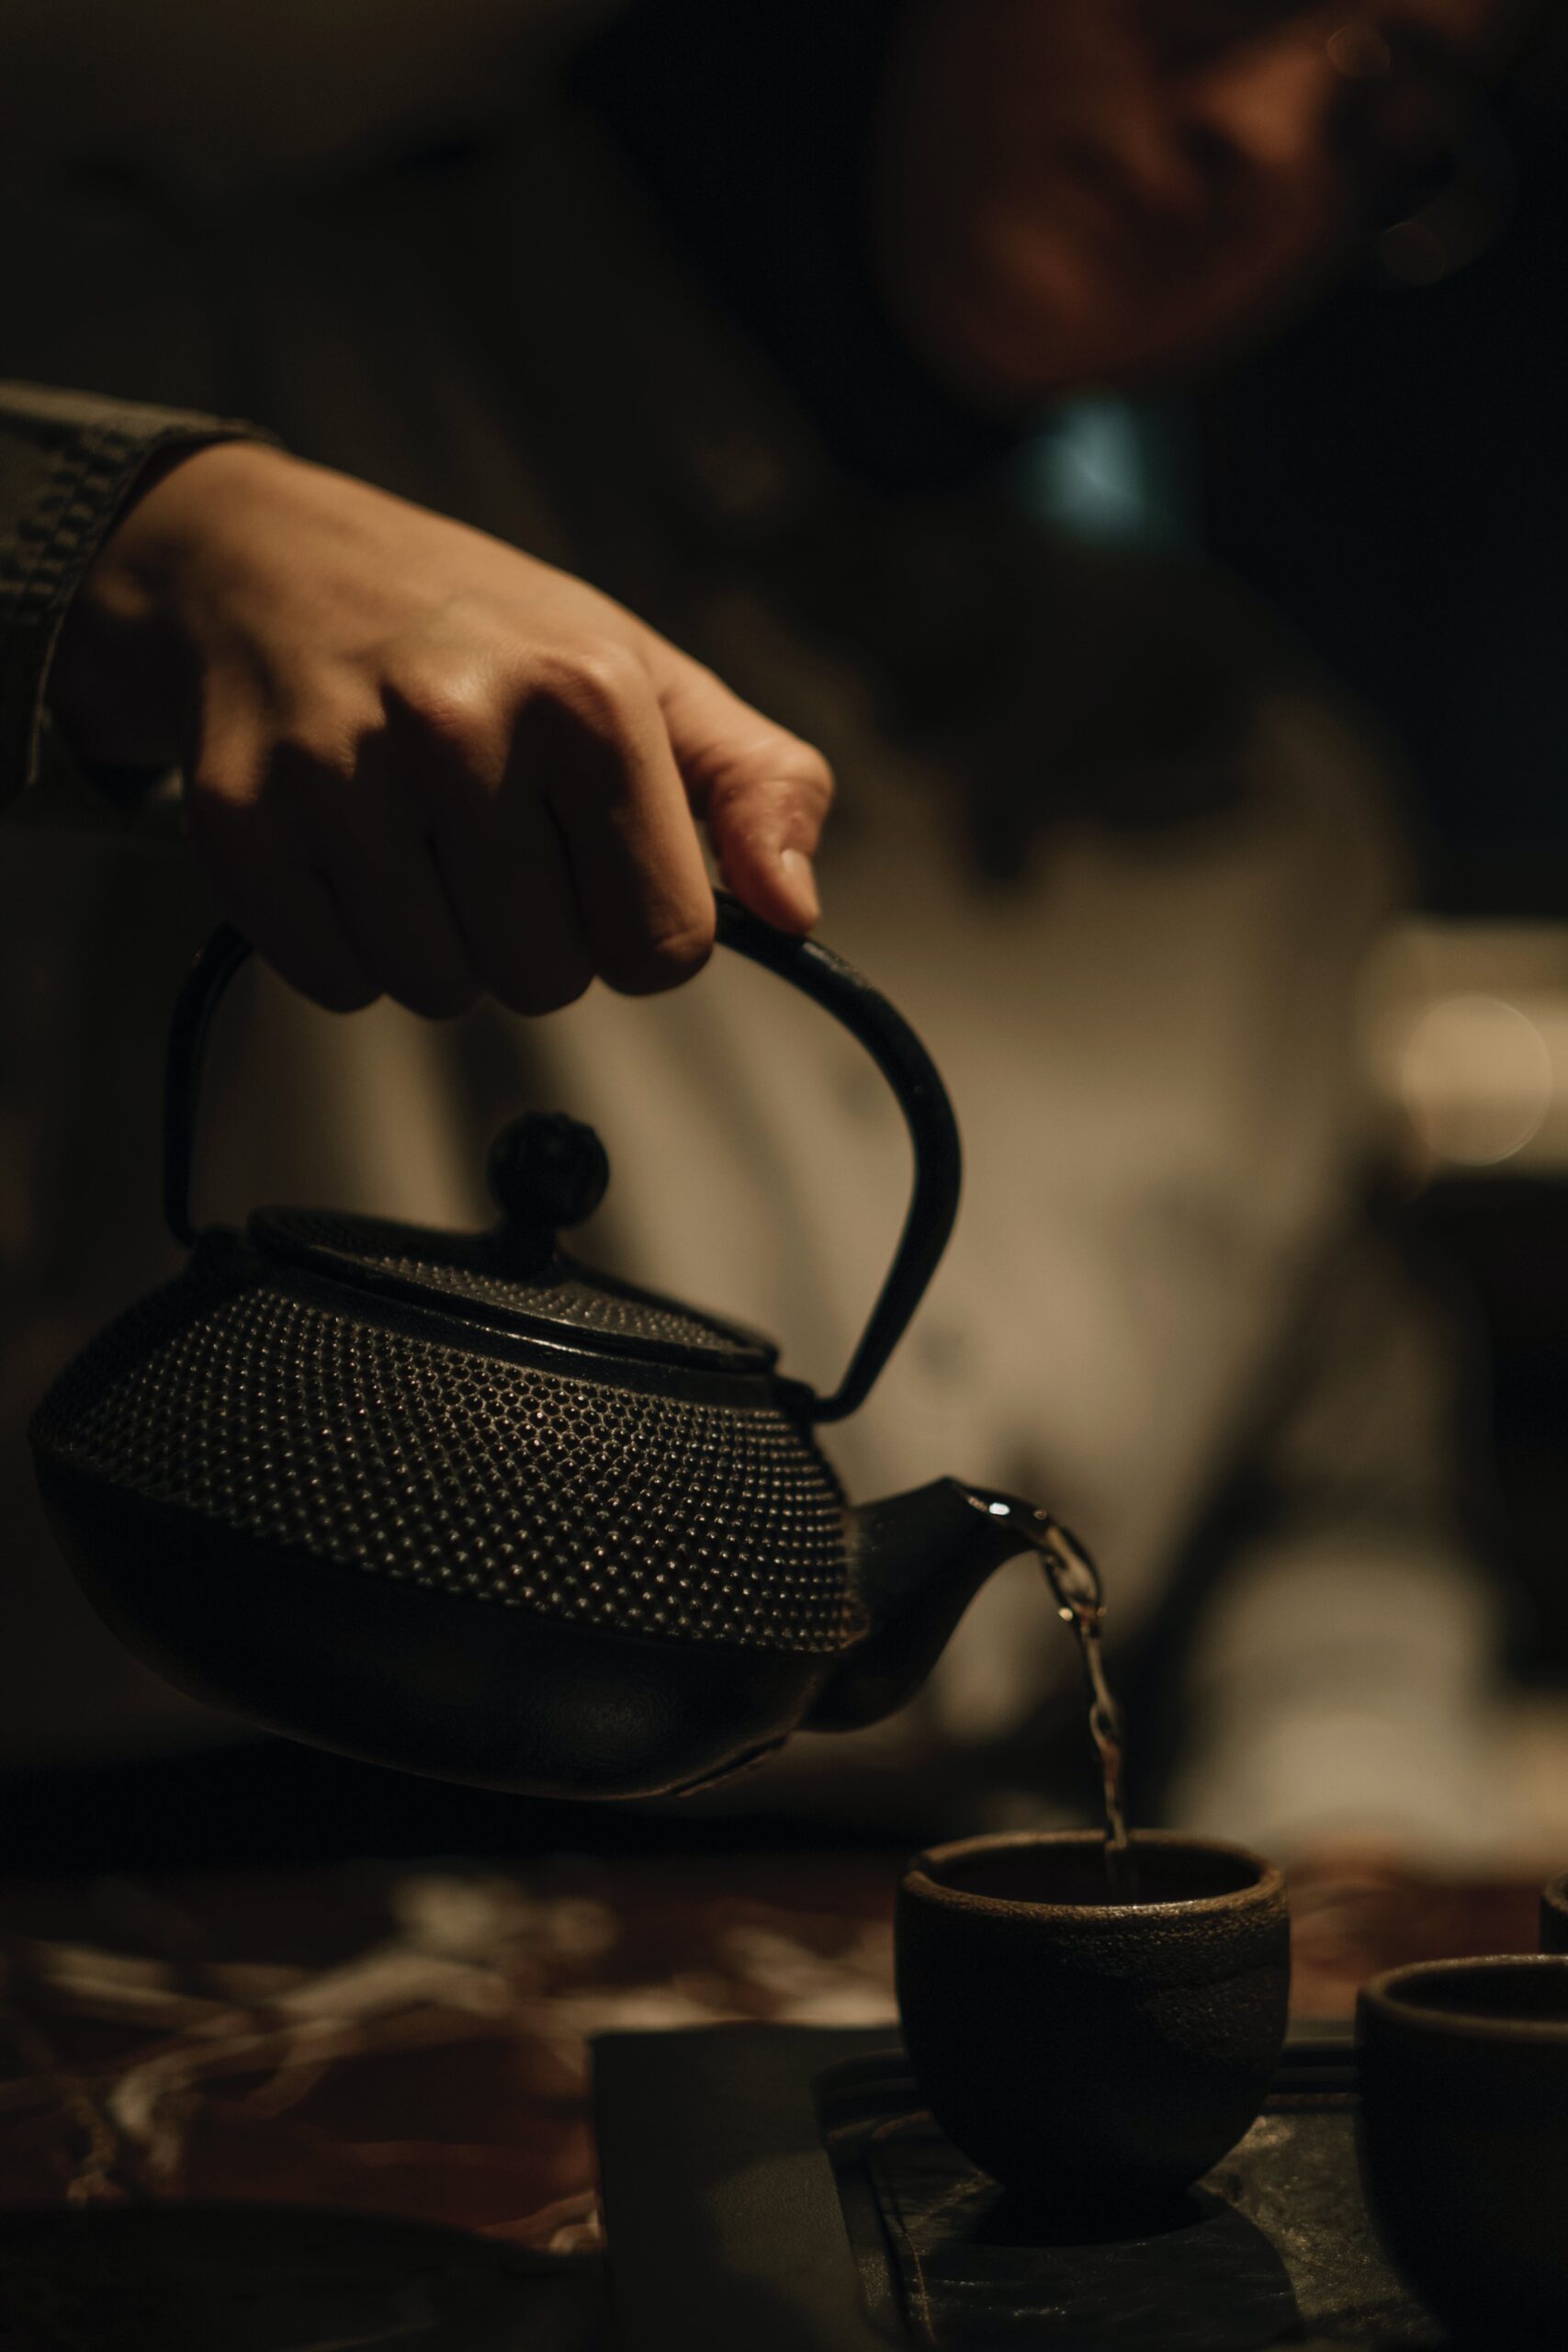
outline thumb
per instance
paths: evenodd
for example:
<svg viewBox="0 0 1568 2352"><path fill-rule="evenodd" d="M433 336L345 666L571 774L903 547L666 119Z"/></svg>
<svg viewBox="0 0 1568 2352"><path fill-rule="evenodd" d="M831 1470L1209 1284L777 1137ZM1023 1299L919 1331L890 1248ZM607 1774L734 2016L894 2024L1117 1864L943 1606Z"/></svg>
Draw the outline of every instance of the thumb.
<svg viewBox="0 0 1568 2352"><path fill-rule="evenodd" d="M749 910L780 929L806 932L818 921L819 904L812 863L834 792L831 770L820 752L733 695L712 672L661 642L654 674L672 752L694 809L704 821L727 884Z"/></svg>

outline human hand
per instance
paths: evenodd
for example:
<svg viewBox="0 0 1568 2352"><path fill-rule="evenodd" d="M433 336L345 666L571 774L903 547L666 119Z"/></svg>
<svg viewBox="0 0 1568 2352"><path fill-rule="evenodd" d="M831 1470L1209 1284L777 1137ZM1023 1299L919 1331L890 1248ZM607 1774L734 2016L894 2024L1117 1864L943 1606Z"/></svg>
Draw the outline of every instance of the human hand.
<svg viewBox="0 0 1568 2352"><path fill-rule="evenodd" d="M50 692L65 734L87 761L183 766L190 836L227 913L284 978L325 1007L352 1011L385 992L421 1014L453 1015L487 990L517 1012L541 1013L574 1001L596 975L625 993L652 993L691 977L712 949L715 910L695 828L704 823L728 884L752 911L785 931L807 931L818 911L810 863L833 790L827 762L606 595L492 537L264 445L232 442L198 447L156 471L99 553L66 619Z"/></svg>

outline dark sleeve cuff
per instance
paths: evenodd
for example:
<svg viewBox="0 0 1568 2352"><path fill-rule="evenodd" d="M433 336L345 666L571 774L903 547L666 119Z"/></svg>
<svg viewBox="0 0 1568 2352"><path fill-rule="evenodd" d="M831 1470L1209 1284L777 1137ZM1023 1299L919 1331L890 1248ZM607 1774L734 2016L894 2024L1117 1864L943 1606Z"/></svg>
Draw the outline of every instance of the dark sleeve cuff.
<svg viewBox="0 0 1568 2352"><path fill-rule="evenodd" d="M51 660L70 601L152 455L183 443L193 447L221 439L274 437L250 424L23 384L0 382L0 808L34 788L44 772L45 691Z"/></svg>

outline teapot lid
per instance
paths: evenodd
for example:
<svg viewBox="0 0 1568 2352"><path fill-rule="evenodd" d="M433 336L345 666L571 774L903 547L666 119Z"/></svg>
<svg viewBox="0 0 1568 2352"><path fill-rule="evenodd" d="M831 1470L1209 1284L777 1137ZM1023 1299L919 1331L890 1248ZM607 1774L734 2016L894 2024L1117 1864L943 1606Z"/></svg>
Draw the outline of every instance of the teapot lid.
<svg viewBox="0 0 1568 2352"><path fill-rule="evenodd" d="M444 1317L452 1344L483 1346L486 1333L627 1364L634 1359L727 1377L773 1374L778 1351L761 1335L592 1271L558 1250L555 1231L591 1214L607 1184L608 1166L596 1135L569 1118L532 1114L502 1134L489 1172L507 1221L489 1234L452 1235L357 1216L288 1211L256 1212L249 1222L250 1240L260 1252L300 1265L318 1279ZM818 1424L842 1419L863 1401L923 1293L953 1228L962 1159L955 1121L940 1076L907 1022L855 971L818 942L776 932L721 891L715 902L716 939L822 1004L866 1049L895 1091L915 1151L914 1182L896 1252L846 1371L827 1395L789 1382L792 1408ZM226 987L251 952L239 932L221 924L198 956L175 1004L165 1074L164 1201L169 1230L186 1247L200 1238L192 1213L191 1179L201 1070L208 1032Z"/></svg>
<svg viewBox="0 0 1568 2352"><path fill-rule="evenodd" d="M760 1334L594 1271L558 1248L557 1228L578 1224L599 1205L608 1181L608 1160L594 1130L561 1114L528 1113L503 1129L491 1148L487 1172L504 1220L488 1232L460 1233L328 1210L261 1209L252 1213L246 1230L261 1250L333 1282L443 1313L474 1326L476 1338L486 1329L568 1344L594 1352L730 1374L768 1373L777 1362L777 1348Z"/></svg>

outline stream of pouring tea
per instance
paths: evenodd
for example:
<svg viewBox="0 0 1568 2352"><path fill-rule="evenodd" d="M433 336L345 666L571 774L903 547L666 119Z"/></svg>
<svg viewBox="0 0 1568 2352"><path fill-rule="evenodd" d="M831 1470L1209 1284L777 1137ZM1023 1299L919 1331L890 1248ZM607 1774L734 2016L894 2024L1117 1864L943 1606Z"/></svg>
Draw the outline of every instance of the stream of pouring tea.
<svg viewBox="0 0 1568 2352"><path fill-rule="evenodd" d="M1100 1766L1105 1819L1104 1856L1108 1882L1115 1894L1133 1900L1137 1894L1136 1861L1126 1826L1124 1791L1125 1734L1122 1714L1106 1679L1101 1639L1105 1606L1100 1572L1083 1544L1043 1510L996 1491L969 1490L970 1502L991 1517L1010 1521L1020 1537L1020 1548L1036 1552L1057 1604L1059 1615L1075 1630L1089 1693L1089 1729Z"/></svg>

